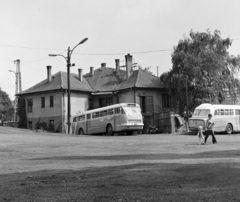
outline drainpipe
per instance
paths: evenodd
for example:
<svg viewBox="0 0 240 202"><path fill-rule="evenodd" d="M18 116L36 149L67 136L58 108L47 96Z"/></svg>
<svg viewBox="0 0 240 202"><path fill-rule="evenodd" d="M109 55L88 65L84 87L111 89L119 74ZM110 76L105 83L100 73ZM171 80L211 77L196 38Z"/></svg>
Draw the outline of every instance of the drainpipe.
<svg viewBox="0 0 240 202"><path fill-rule="evenodd" d="M136 93L135 89L133 90L134 94L134 102L136 105Z"/></svg>
<svg viewBox="0 0 240 202"><path fill-rule="evenodd" d="M65 121L65 91L63 91L63 94L62 99L63 97L62 102L62 132L64 132L65 124L64 125Z"/></svg>

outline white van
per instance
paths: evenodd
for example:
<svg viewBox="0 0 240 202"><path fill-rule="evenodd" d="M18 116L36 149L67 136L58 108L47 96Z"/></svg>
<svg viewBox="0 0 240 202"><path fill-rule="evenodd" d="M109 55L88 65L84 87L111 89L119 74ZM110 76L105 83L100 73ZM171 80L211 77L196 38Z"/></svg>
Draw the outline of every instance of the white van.
<svg viewBox="0 0 240 202"><path fill-rule="evenodd" d="M205 127L206 121L208 117L208 114L212 113L212 120L213 120L215 124L213 128L214 131L219 132L227 132L225 133L230 134L234 131L240 131L240 105L228 105L214 104L204 103L206 104L202 104L195 109L191 119L189 119L189 130L193 131L197 131L199 126Z"/></svg>

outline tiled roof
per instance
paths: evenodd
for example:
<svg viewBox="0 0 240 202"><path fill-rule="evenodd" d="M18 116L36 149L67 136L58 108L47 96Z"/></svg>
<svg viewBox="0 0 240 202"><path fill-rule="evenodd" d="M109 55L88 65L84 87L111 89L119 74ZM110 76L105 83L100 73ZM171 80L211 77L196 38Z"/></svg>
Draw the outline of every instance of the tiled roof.
<svg viewBox="0 0 240 202"><path fill-rule="evenodd" d="M100 68L94 71L94 77L91 77L90 74L86 74L85 77L89 83L91 87L97 91L113 91L126 89L134 87L145 88L163 88L163 84L158 77L154 76L147 72L140 69L138 70L133 71L132 75L127 79L123 79L116 75L116 70L111 68ZM120 74L124 73L120 69L121 73Z"/></svg>
<svg viewBox="0 0 240 202"><path fill-rule="evenodd" d="M120 85L122 82L121 78L117 75L115 69L112 68L102 67L94 71L94 75L93 77L89 74L84 75L85 79L86 79L90 86L98 92L101 91L114 91L118 85Z"/></svg>
<svg viewBox="0 0 240 202"><path fill-rule="evenodd" d="M53 75L52 74L52 78L50 82L48 82L48 79L46 79L42 81L28 89L19 93L19 95L33 93L49 91L63 89L67 89L67 73L65 72L59 72ZM94 91L89 85L87 81L83 77L83 81L81 83L76 74L70 74L70 80L71 80L70 84L71 90L82 91L88 92L92 92Z"/></svg>
<svg viewBox="0 0 240 202"><path fill-rule="evenodd" d="M143 88L164 88L163 84L158 77L154 76L147 72L140 69L133 71L132 75L127 80L123 75L124 71L120 69L120 75L116 75L116 70L112 68L102 67L94 71L94 75L93 77L88 73L83 76L82 83L78 78L78 74L70 74L70 84L71 90L87 92L104 92L121 90L130 88L134 87ZM48 79L46 79L26 90L19 93L19 95L33 93L41 92L50 91L54 90L67 89L67 72L58 72L52 76L51 82L48 82Z"/></svg>
<svg viewBox="0 0 240 202"><path fill-rule="evenodd" d="M163 82L161 82L159 77L154 76L147 72L140 69L139 68L138 76L135 87L151 88L164 88L164 86Z"/></svg>

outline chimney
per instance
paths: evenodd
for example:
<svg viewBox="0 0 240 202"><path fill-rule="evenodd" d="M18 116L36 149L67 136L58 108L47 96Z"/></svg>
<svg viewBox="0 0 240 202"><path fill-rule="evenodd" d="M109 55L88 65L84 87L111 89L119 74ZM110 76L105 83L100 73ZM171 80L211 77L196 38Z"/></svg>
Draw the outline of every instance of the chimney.
<svg viewBox="0 0 240 202"><path fill-rule="evenodd" d="M90 74L93 78L94 74L94 67L90 67Z"/></svg>
<svg viewBox="0 0 240 202"><path fill-rule="evenodd" d="M120 67L119 62L121 61L119 59L115 59L116 67L116 75L119 75L119 71Z"/></svg>
<svg viewBox="0 0 240 202"><path fill-rule="evenodd" d="M80 81L82 82L83 78L82 77L82 69L78 69L78 76Z"/></svg>
<svg viewBox="0 0 240 202"><path fill-rule="evenodd" d="M51 66L47 66L47 74L48 82L51 82L52 77L51 73L51 69L52 67Z"/></svg>
<svg viewBox="0 0 240 202"><path fill-rule="evenodd" d="M106 68L106 63L101 63L101 67L103 68Z"/></svg>
<svg viewBox="0 0 240 202"><path fill-rule="evenodd" d="M129 54L128 53L125 57L126 65L126 79L127 79L131 76L132 72L132 56Z"/></svg>

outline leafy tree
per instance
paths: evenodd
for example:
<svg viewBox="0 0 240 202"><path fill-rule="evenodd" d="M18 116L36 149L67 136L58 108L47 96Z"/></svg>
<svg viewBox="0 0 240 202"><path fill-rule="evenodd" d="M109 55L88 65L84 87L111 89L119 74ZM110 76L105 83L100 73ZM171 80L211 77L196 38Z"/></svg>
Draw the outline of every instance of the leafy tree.
<svg viewBox="0 0 240 202"><path fill-rule="evenodd" d="M9 95L0 88L0 115L4 117L4 120L8 121L12 120L14 113L14 109L13 104L9 97Z"/></svg>
<svg viewBox="0 0 240 202"><path fill-rule="evenodd" d="M151 66L143 68L141 65L137 65L139 66L137 67L145 72L150 73L148 74L154 75L153 72L150 71L151 67Z"/></svg>
<svg viewBox="0 0 240 202"><path fill-rule="evenodd" d="M19 97L18 100L18 112L17 112L19 117L18 128L27 128L27 123L26 108L25 99L23 97Z"/></svg>
<svg viewBox="0 0 240 202"><path fill-rule="evenodd" d="M161 75L160 79L166 83L170 87L173 100L173 105L179 109L181 114L185 110L188 104L188 110L192 111L197 106L202 103L211 103L215 102L222 103L226 98L227 91L235 102L236 100L240 85L238 79L234 79L234 73L239 70L240 62L240 56L230 56L227 50L231 46L232 42L229 38L222 39L220 35L220 31L216 30L213 32L208 31L206 32L193 32L191 29L189 37L185 37L179 41L172 54L172 63L173 65L171 70Z"/></svg>

